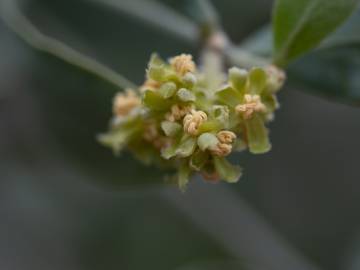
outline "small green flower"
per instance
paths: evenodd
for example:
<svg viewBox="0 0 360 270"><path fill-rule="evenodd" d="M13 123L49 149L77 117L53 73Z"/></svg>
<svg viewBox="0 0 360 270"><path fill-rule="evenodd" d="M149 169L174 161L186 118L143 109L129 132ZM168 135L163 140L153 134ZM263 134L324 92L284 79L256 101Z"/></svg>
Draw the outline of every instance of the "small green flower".
<svg viewBox="0 0 360 270"><path fill-rule="evenodd" d="M210 57L206 59L203 71L197 68L190 55L183 54L172 58L167 62L163 60L157 55L153 54L147 68L147 78L138 91L128 90L124 93L119 93L114 100L114 115L109 132L99 136L99 141L104 145L113 149L115 153L119 153L123 150L127 149L146 164L158 164L177 169L177 174L174 178L181 189L185 189L189 180L193 174L198 173L203 176L205 180L212 181L223 180L233 184L240 178L242 171L240 167L232 165L226 160L226 156L235 151L242 151L248 148L250 152L255 154L264 153L270 150L270 145L266 123L273 119L273 115L278 106L275 94L281 87L285 79L285 73L274 66L263 68L254 67L250 70L239 69L235 67L230 69L226 77L219 67L213 67L217 62Z"/></svg>

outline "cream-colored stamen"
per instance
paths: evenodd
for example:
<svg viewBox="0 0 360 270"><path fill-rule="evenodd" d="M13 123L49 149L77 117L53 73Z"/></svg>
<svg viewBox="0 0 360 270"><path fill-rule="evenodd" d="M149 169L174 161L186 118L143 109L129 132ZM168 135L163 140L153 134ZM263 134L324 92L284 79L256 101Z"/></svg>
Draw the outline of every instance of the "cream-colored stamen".
<svg viewBox="0 0 360 270"><path fill-rule="evenodd" d="M124 93L120 93L115 96L113 106L113 111L114 115L119 116L125 116L129 114L133 109L141 104L141 100L140 99L133 90L129 89Z"/></svg>
<svg viewBox="0 0 360 270"><path fill-rule="evenodd" d="M183 123L184 127L184 131L189 134L193 136L196 136L198 133L198 129L201 124L206 121L207 121L207 115L206 113L202 111L198 111L192 110L191 113L187 114L184 118Z"/></svg>
<svg viewBox="0 0 360 270"><path fill-rule="evenodd" d="M219 142L216 146L216 148L211 151L214 155L222 157L226 156L230 154L232 150L232 144L236 137L235 133L234 133L230 131L221 131L216 135L219 141Z"/></svg>
<svg viewBox="0 0 360 270"><path fill-rule="evenodd" d="M160 88L161 85L162 84L154 80L149 78L149 80L148 78L140 88L141 91L143 92L147 90L154 91Z"/></svg>
<svg viewBox="0 0 360 270"><path fill-rule="evenodd" d="M254 112L264 112L266 111L266 107L261 101L261 99L259 95L254 95L246 94L244 97L244 103L242 104L237 105L235 109L238 113L242 113L245 119L250 119L252 116Z"/></svg>
<svg viewBox="0 0 360 270"><path fill-rule="evenodd" d="M193 108L192 106L184 106L176 104L171 107L171 111L165 115L165 119L169 121L174 122L182 119L186 114L190 113Z"/></svg>
<svg viewBox="0 0 360 270"><path fill-rule="evenodd" d="M180 55L175 57L170 60L170 63L178 75L183 76L187 73L190 72L194 72L196 68L196 66L193 60L192 61L192 56L188 54L182 54Z"/></svg>

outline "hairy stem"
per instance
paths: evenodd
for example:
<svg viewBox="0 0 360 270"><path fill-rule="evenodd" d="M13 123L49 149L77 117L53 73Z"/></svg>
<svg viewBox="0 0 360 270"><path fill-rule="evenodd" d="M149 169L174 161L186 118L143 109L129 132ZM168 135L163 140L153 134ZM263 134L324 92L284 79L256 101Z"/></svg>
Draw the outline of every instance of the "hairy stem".
<svg viewBox="0 0 360 270"><path fill-rule="evenodd" d="M117 73L110 68L83 54L77 51L65 44L51 37L45 35L39 31L21 11L19 6L16 2L16 0L3 0L0 4L0 14L5 23L21 38L27 43L34 48L45 53L52 55L70 64L86 71L121 88L136 88L136 85L121 75Z"/></svg>

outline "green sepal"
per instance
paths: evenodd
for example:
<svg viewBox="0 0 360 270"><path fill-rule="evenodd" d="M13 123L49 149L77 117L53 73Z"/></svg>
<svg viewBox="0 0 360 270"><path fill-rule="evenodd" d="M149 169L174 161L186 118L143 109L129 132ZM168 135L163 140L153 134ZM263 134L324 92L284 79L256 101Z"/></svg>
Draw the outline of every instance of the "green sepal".
<svg viewBox="0 0 360 270"><path fill-rule="evenodd" d="M116 132L111 132L103 134L101 134L97 136L97 140L103 145L112 149L113 149L114 153L118 155L124 148L126 145L131 135L131 133L125 131L125 132L118 131Z"/></svg>
<svg viewBox="0 0 360 270"><path fill-rule="evenodd" d="M133 116L122 119L120 123L113 125L111 129L108 133L101 134L97 136L97 140L102 144L107 147L112 148L115 154L119 154L122 149L128 144L130 140L135 139L141 131L142 127L142 122L140 118L136 116Z"/></svg>
<svg viewBox="0 0 360 270"><path fill-rule="evenodd" d="M273 112L277 109L278 109L279 105L278 101L275 95L271 94L265 94L267 95L262 95L261 99L262 103L266 106L267 110L268 113Z"/></svg>
<svg viewBox="0 0 360 270"><path fill-rule="evenodd" d="M240 178L242 174L242 170L241 167L233 165L226 160L225 158L221 157L215 157L214 155L213 160L215 169L221 179L229 183L236 183Z"/></svg>
<svg viewBox="0 0 360 270"><path fill-rule="evenodd" d="M161 122L161 127L164 132L166 136L172 137L177 135L182 129L182 125L179 124L179 123L168 121L165 121Z"/></svg>
<svg viewBox="0 0 360 270"><path fill-rule="evenodd" d="M229 69L229 80L233 88L241 92L243 91L246 85L248 78L248 71L244 69L240 69L236 67L232 67L234 68Z"/></svg>
<svg viewBox="0 0 360 270"><path fill-rule="evenodd" d="M196 148L196 138L191 137L187 135L184 135L179 141L166 148L162 150L161 155L164 159L168 159L167 160L176 156L182 158L192 155Z"/></svg>
<svg viewBox="0 0 360 270"><path fill-rule="evenodd" d="M183 76L182 81L184 85L188 88L193 88L196 83L197 83L197 79L195 75L193 73L189 72Z"/></svg>
<svg viewBox="0 0 360 270"><path fill-rule="evenodd" d="M195 150L197 145L197 141L196 138L186 135L181 139L181 140L176 150L176 155L182 158L188 157L193 154L193 153Z"/></svg>
<svg viewBox="0 0 360 270"><path fill-rule="evenodd" d="M147 74L149 78L150 78L156 81L163 81L165 77L166 71L166 63L155 53L153 53L148 64Z"/></svg>
<svg viewBox="0 0 360 270"><path fill-rule="evenodd" d="M173 144L171 145L166 148L161 150L161 155L164 159L168 160L174 157L175 155L176 157L177 146L179 145L175 144Z"/></svg>
<svg viewBox="0 0 360 270"><path fill-rule="evenodd" d="M165 99L167 99L173 96L175 93L177 89L177 87L175 83L173 82L167 82L162 85L158 91L159 94Z"/></svg>
<svg viewBox="0 0 360 270"><path fill-rule="evenodd" d="M164 65L165 67L166 63L157 53L152 53L150 59L149 64L148 62L148 67L155 65L159 66Z"/></svg>
<svg viewBox="0 0 360 270"><path fill-rule="evenodd" d="M148 90L144 93L143 98L143 102L145 106L152 110L157 111L164 111L168 110L171 106L172 105L170 101L165 99L159 94L153 91Z"/></svg>
<svg viewBox="0 0 360 270"><path fill-rule="evenodd" d="M216 121L207 121L201 124L198 129L198 133L200 134L208 132L216 132L220 130L223 126L223 123L220 122L215 120Z"/></svg>
<svg viewBox="0 0 360 270"><path fill-rule="evenodd" d="M177 97L181 100L179 101L186 102L192 102L196 100L196 98L194 94L190 91L184 88L182 88L178 90L177 95Z"/></svg>
<svg viewBox="0 0 360 270"><path fill-rule="evenodd" d="M249 82L250 82L248 91L249 91L250 94L256 94L260 95L264 89L267 83L267 74L264 69L256 67L254 68L252 68L249 73Z"/></svg>
<svg viewBox="0 0 360 270"><path fill-rule="evenodd" d="M209 152L205 151L198 150L194 152L190 159L190 166L193 170L200 171L207 162L208 161L210 156Z"/></svg>
<svg viewBox="0 0 360 270"><path fill-rule="evenodd" d="M242 98L242 95L237 91L231 87L226 87L226 88L219 90L216 94L217 97L220 102L231 107L233 107L237 106Z"/></svg>
<svg viewBox="0 0 360 270"><path fill-rule="evenodd" d="M180 189L180 190L184 192L190 179L191 173L191 169L186 161L183 161L181 165L179 167L177 175L177 182Z"/></svg>
<svg viewBox="0 0 360 270"><path fill-rule="evenodd" d="M224 124L228 123L229 119L229 114L230 116L229 109L227 106L218 105L214 105L212 109L213 117L218 121Z"/></svg>
<svg viewBox="0 0 360 270"><path fill-rule="evenodd" d="M254 114L253 117L245 121L247 139L249 148L249 151L254 154L260 154L268 152L271 148L271 145L269 141L268 131L261 116L257 114Z"/></svg>
<svg viewBox="0 0 360 270"><path fill-rule="evenodd" d="M211 133L204 133L200 135L197 140L197 143L199 147L202 151L208 150L215 149L219 141L215 135Z"/></svg>

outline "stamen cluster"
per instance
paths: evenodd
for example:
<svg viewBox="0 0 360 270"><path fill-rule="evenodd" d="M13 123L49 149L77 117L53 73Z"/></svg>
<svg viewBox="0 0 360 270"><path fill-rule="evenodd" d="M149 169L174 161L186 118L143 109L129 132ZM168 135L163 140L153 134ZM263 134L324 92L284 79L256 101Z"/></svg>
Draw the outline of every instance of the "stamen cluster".
<svg viewBox="0 0 360 270"><path fill-rule="evenodd" d="M204 179L211 181L223 180L232 183L238 181L241 175L241 168L233 165L225 158L233 152L248 149L251 153L258 154L268 152L271 147L268 136L268 131L264 124L273 119L273 113L279 107L275 94L283 85L285 78L284 72L273 66L263 68L255 67L249 70L241 69L234 67L229 70L227 75L221 73L215 78L206 69L212 68L204 66L201 70L196 66L191 55L182 54L171 59L167 62L155 55L152 56L148 66L145 83L138 89L129 89L116 95L113 105L113 118L109 132L99 136L100 141L105 145L111 148L117 153L126 148L147 164L156 164L178 170L174 178L179 186L184 189L191 176L196 173L203 175Z"/></svg>

